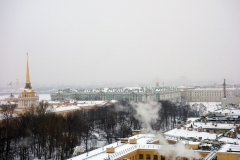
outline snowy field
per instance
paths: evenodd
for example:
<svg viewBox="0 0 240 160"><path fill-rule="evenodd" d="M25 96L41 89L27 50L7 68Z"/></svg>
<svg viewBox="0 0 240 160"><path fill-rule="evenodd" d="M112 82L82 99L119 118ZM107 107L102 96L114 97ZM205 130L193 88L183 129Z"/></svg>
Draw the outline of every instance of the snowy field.
<svg viewBox="0 0 240 160"><path fill-rule="evenodd" d="M203 107L206 108L205 113L212 112L215 110L220 109L221 107L221 102L189 102L189 104L192 108L196 107L195 109L199 111L201 107L202 109Z"/></svg>

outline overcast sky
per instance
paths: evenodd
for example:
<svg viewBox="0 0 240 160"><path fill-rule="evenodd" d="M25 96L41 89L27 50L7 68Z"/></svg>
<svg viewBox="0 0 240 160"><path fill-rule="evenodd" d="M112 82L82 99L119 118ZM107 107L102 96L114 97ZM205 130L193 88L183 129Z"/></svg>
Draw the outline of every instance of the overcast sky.
<svg viewBox="0 0 240 160"><path fill-rule="evenodd" d="M165 85L183 85L192 82L222 82L225 77L229 83L240 83L240 1L212 0L190 1L153 1L139 0L135 1L123 0L119 1L91 0L80 1L52 0L26 1L6 0L0 2L0 85L6 85L11 82L15 83L17 76L20 82L25 82L26 62L26 52L29 52L29 61L31 81L32 85L45 84L55 84L78 85L90 83L121 83L150 84L159 79L161 85L164 80Z"/></svg>

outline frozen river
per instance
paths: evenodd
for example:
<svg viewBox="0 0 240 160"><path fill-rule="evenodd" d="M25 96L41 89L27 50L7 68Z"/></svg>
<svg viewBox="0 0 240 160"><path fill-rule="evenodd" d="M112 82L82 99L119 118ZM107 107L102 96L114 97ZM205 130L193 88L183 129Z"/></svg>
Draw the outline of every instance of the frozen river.
<svg viewBox="0 0 240 160"><path fill-rule="evenodd" d="M46 100L51 100L50 94L39 94L39 101ZM0 100L2 100L10 96L8 95L0 95ZM15 97L18 97L19 94L14 94Z"/></svg>

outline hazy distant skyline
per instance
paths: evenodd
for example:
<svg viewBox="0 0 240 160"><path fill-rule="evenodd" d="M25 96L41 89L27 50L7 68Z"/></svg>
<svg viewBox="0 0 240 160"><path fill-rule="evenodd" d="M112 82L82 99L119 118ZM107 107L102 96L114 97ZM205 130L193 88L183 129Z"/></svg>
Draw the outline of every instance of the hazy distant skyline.
<svg viewBox="0 0 240 160"><path fill-rule="evenodd" d="M204 82L222 83L224 78L227 79L227 83L240 83L240 12L240 0L224 1L220 0L210 1L145 1L141 0L135 1L107 1L103 0L97 1L65 1L61 0L53 1L21 1L9 0L0 2L0 62L1 66L0 75L0 85L6 85L10 82L15 83L17 76L20 82L25 82L26 62L26 53L29 52L29 60L31 83L35 85L42 84L59 84L74 85L118 83L153 84L158 78L160 85L164 81L165 85L187 85L193 82Z"/></svg>

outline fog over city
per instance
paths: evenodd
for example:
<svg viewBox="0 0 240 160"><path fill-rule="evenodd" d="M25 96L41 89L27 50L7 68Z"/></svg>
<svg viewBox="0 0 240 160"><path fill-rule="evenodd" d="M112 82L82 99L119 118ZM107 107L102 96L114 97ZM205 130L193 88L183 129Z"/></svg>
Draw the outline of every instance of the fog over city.
<svg viewBox="0 0 240 160"><path fill-rule="evenodd" d="M0 2L0 62L1 66L0 73L0 86L15 82L17 77L20 83L25 83L26 63L26 53L29 53L29 63L32 86L41 85L56 85L60 84L71 85L96 84L104 84L149 85L154 85L156 80L159 80L159 84L172 85L198 85L212 83L223 83L223 79L227 78L227 83L235 84L240 82L240 34L240 1L236 0L225 1L221 0L204 1L147 1L143 0L133 1L108 1L104 0L66 1L61 0L49 1L32 1L28 0L21 1L9 0Z"/></svg>

